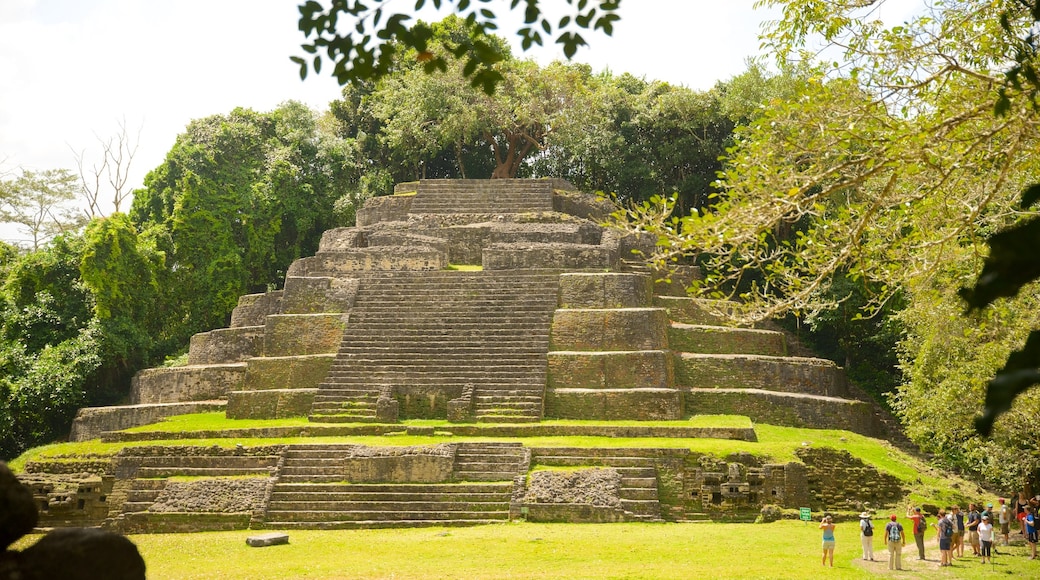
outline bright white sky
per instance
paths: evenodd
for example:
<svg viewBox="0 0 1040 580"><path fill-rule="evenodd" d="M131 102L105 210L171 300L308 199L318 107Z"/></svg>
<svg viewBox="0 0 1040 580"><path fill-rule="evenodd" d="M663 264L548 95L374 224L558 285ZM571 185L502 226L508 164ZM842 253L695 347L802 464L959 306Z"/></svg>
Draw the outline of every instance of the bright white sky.
<svg viewBox="0 0 1040 580"><path fill-rule="evenodd" d="M122 119L133 133L140 129L140 144L131 172L131 185L139 187L146 172L158 166L178 135L191 119L228 112L238 105L268 112L284 100L295 99L321 110L339 94L332 77L311 77L301 82L289 55L299 55L303 38L297 27L299 0L0 0L0 170L22 167L29 169L76 168L72 150L98 151L96 136L107 137L115 134ZM591 64L596 71L606 68L704 90L743 71L747 58L758 54L761 21L776 16L754 11L753 0L625 0L614 36L590 35L576 59ZM527 54L544 63L563 55L552 47ZM403 11L415 6L413 0L395 0ZM500 18L508 10L508 1L496 2ZM501 33L506 37L509 24L503 21Z"/></svg>

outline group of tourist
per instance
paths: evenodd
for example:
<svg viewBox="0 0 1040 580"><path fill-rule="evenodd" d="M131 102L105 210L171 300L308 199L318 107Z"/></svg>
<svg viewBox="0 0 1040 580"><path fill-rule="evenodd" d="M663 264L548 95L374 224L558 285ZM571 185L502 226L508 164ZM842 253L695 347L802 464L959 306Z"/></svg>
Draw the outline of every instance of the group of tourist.
<svg viewBox="0 0 1040 580"><path fill-rule="evenodd" d="M1020 532L1030 548L1031 559L1037 559L1038 530L1040 526L1040 517L1036 514L1040 506L1040 496L1027 500L1023 496L1009 503L1001 497L996 508L991 502L984 505L970 503L965 514L958 505L938 510L935 523L930 523L921 507L907 506L906 517L910 520L909 531L899 522L896 514L891 514L883 532L889 553L888 564L891 570L902 570L902 550L906 546L908 534L913 536L920 560L925 560L925 536L930 526L935 530L940 552L940 566L951 566L954 558L964 557L966 539L972 550L972 556L979 558L981 563L992 563L995 542L999 541L1008 546L1012 523L1018 522ZM875 528L870 513L864 512L859 515L863 560L874 561ZM835 542L833 517L825 513L819 527L823 532L823 565L833 564Z"/></svg>

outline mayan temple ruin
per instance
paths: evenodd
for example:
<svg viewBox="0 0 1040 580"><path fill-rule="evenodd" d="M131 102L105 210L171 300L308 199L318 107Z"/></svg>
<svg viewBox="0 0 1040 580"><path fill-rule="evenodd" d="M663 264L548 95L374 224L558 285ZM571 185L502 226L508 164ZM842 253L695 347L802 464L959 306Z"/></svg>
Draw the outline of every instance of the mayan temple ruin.
<svg viewBox="0 0 1040 580"><path fill-rule="evenodd" d="M848 508L892 505L907 493L896 480L842 451L809 446L799 451L799 461L774 463L746 452L719 458L676 446L614 447L546 446L547 437L710 438L756 441L755 423L846 430L874 437L889 433L877 407L847 384L843 370L830 361L806 355L779 329L731 327L715 314L727 306L688 298L684 284L698 275L694 266L683 266L662 280L639 259L656 241L603 226L614 207L559 180L428 180L398 185L395 195L370 199L357 214L357 226L326 231L317 254L294 261L280 290L241 297L228 327L193 336L187 366L148 369L137 374L127 406L81 409L70 439L128 444L113 455L29 460L20 478L33 488L44 526L100 526L122 532L467 525L513 520L577 522L753 520L763 506ZM173 415L221 412L229 419L301 419L291 425L180 433L150 431L147 426ZM743 427L699 427L689 418L701 415L739 415L751 418ZM393 436L437 438L429 445L393 445ZM386 436L381 446L334 441L358 436ZM224 444L193 445L198 439L220 439ZM857 484L867 473L870 489Z"/></svg>

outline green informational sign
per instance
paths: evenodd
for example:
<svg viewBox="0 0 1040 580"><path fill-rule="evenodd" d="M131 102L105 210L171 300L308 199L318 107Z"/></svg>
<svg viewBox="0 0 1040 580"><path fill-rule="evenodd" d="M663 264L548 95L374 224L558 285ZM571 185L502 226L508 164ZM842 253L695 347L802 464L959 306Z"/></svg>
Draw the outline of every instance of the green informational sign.
<svg viewBox="0 0 1040 580"><path fill-rule="evenodd" d="M799 519L806 522L811 521L811 509L806 507L801 507L803 508L799 508Z"/></svg>

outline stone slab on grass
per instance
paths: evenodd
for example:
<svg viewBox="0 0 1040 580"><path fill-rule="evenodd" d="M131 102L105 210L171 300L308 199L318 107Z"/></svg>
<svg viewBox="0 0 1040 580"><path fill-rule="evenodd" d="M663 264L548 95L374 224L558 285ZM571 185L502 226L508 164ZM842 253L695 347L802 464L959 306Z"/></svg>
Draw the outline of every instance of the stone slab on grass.
<svg viewBox="0 0 1040 580"><path fill-rule="evenodd" d="M272 532L270 533L247 537L246 544L252 547L263 547L284 544L289 544L289 536L285 533Z"/></svg>

